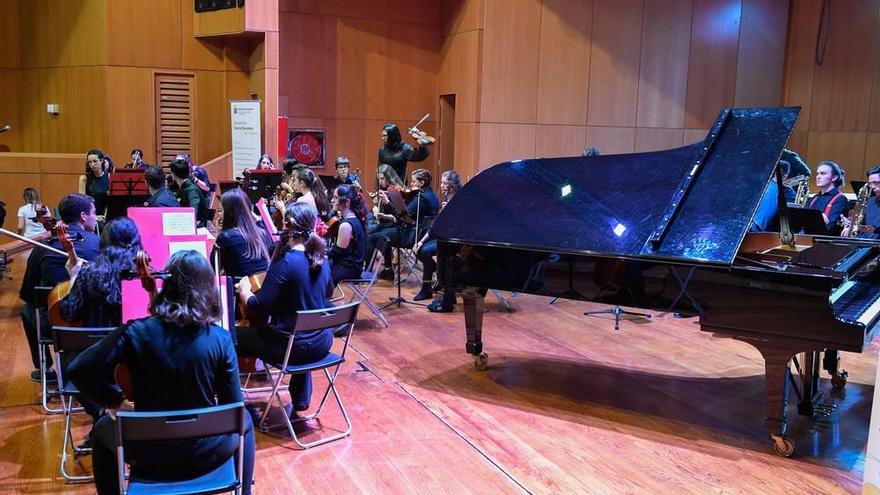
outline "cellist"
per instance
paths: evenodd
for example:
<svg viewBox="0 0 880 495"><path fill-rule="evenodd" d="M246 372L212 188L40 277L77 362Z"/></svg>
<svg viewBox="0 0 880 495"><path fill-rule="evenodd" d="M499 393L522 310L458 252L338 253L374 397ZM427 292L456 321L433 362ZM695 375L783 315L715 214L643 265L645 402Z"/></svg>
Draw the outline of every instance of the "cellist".
<svg viewBox="0 0 880 495"><path fill-rule="evenodd" d="M33 250L28 260L19 296L24 303L20 310L22 323L28 342L34 369L29 378L36 382L40 381L39 345L36 327L36 304L34 286L54 286L70 278L65 267L67 258L38 247ZM93 232L97 224L97 218L94 201L91 197L81 194L71 193L63 197L58 206L61 220L68 225L68 235L72 241L78 257L87 261L93 260L99 252L99 238ZM41 328L47 331L51 328L45 313L41 312ZM62 246L57 238L53 238L48 245L59 250ZM52 358L46 355L46 364L47 369L52 367ZM54 380L54 372L48 371L47 378Z"/></svg>

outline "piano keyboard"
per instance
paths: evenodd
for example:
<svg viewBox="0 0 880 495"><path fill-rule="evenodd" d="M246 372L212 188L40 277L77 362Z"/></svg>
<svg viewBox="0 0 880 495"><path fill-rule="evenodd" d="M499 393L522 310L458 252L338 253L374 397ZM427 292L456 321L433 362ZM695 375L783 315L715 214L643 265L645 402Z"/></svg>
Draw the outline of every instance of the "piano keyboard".
<svg viewBox="0 0 880 495"><path fill-rule="evenodd" d="M841 319L849 321L856 321L867 327L875 320L880 312L880 284L856 281L848 281L836 290L830 299L835 316Z"/></svg>

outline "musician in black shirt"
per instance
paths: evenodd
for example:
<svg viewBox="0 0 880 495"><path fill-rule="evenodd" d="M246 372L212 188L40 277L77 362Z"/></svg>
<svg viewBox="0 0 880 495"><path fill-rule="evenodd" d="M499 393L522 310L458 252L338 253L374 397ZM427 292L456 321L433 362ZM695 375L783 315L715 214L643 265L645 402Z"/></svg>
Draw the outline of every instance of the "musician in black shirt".
<svg viewBox="0 0 880 495"><path fill-rule="evenodd" d="M848 203L847 199L839 189L844 186L845 178L844 171L833 161L823 161L817 167L815 180L820 192L809 201L807 207L822 211L828 232L837 235L840 231L838 223L846 211Z"/></svg>
<svg viewBox="0 0 880 495"><path fill-rule="evenodd" d="M191 207L195 209L196 219L198 227L204 227L209 219L209 199L206 193L195 183L191 177L190 168L189 164L183 159L175 159L170 166L172 177L179 187L178 199L181 207Z"/></svg>
<svg viewBox="0 0 880 495"><path fill-rule="evenodd" d="M399 128L394 124L387 124L383 127L382 134L382 140L383 144L378 151L378 160L377 165L386 164L390 165L401 178L406 177L407 173L407 162L419 162L424 160L429 156L430 152L429 146L430 142L422 135L414 132L412 136L417 142L419 146L415 148L411 145L407 143L403 143Z"/></svg>
<svg viewBox="0 0 880 495"><path fill-rule="evenodd" d="M268 269L269 253L274 249L274 244L268 232L258 225L252 213L251 203L244 191L239 188L233 188L224 193L221 197L221 203L223 210L222 231L218 234L215 246L220 255L220 264L226 275L236 277L248 276L260 272L264 272Z"/></svg>
<svg viewBox="0 0 880 495"><path fill-rule="evenodd" d="M363 270L366 245L366 238L364 226L365 219L361 215L364 210L359 197L353 186L342 184L335 189L332 201L333 208L341 220L336 237L332 240L329 254L333 283L338 284L340 280L360 278Z"/></svg>
<svg viewBox="0 0 880 495"><path fill-rule="evenodd" d="M145 181L151 196L144 205L148 207L181 207L175 196L165 187L166 183L165 174L160 167L152 166L148 166L144 173Z"/></svg>

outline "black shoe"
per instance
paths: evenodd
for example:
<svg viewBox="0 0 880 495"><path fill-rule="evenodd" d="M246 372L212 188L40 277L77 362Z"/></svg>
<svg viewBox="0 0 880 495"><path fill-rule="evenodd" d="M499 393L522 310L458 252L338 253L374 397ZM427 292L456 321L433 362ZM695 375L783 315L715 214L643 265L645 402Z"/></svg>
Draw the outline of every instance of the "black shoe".
<svg viewBox="0 0 880 495"><path fill-rule="evenodd" d="M428 311L433 312L440 313L444 313L453 312L454 308L454 305L444 305L442 299L435 299L432 303L427 306Z"/></svg>
<svg viewBox="0 0 880 495"><path fill-rule="evenodd" d="M42 382L41 381L40 369L36 369L31 372L29 377L31 381L38 383ZM51 383L57 382L57 378L54 370L49 370L46 374L46 382Z"/></svg>
<svg viewBox="0 0 880 495"><path fill-rule="evenodd" d="M414 301L420 301L424 300L431 299L433 295L429 284L423 284L421 289L413 298Z"/></svg>
<svg viewBox="0 0 880 495"><path fill-rule="evenodd" d="M394 281L394 272L392 268L384 268L380 273L378 276L379 279L388 280Z"/></svg>
<svg viewBox="0 0 880 495"><path fill-rule="evenodd" d="M92 446L91 436L89 435L79 444L76 447L77 450L89 450L93 447Z"/></svg>

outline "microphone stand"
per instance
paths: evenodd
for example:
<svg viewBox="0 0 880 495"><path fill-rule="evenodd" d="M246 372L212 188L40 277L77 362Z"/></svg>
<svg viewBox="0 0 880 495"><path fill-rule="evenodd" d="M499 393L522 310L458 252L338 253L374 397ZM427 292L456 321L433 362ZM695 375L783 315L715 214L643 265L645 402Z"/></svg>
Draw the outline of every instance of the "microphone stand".
<svg viewBox="0 0 880 495"><path fill-rule="evenodd" d="M396 304L398 308L403 304L410 304L427 308L427 304L407 300L401 296L401 267L402 263L401 250L401 246L403 243L401 222L397 221L398 245L396 251L398 260L397 271L397 297L389 297L389 302L378 308L381 311L391 306ZM415 222L415 242L417 242L419 233L419 218L421 198L421 188L417 197L417 212Z"/></svg>

